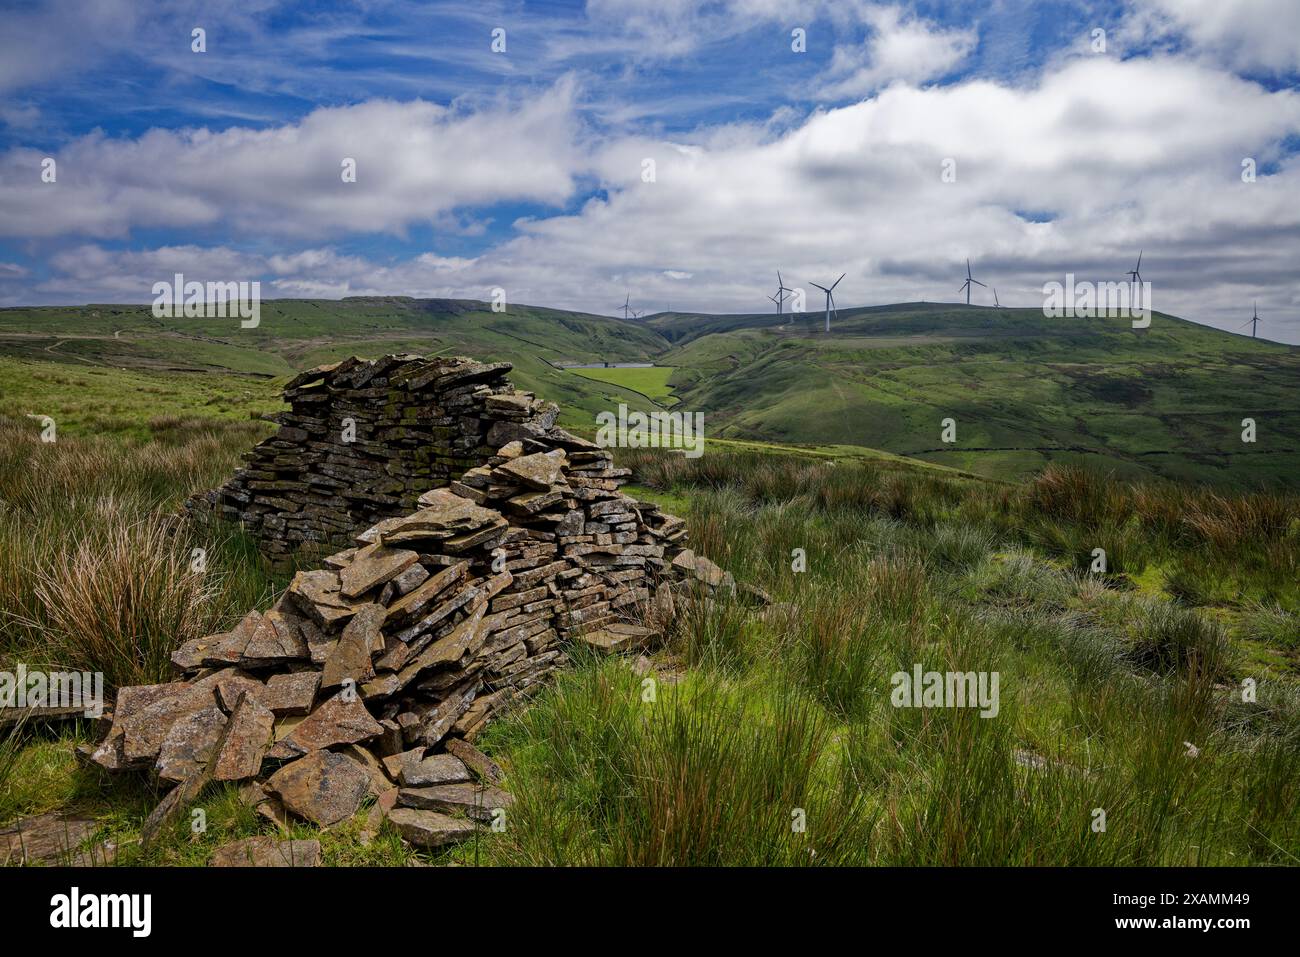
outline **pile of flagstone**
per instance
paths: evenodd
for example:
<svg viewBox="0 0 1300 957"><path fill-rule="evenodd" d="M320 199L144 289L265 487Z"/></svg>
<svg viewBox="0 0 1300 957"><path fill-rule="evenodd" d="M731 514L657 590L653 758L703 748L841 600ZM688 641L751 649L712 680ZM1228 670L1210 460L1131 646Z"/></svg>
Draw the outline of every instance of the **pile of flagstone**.
<svg viewBox="0 0 1300 957"><path fill-rule="evenodd" d="M611 453L555 428L519 421L510 441L459 478L419 496L413 511L379 520L317 569L297 573L284 595L266 611L252 611L230 631L187 642L172 657L181 678L168 683L120 689L105 740L85 754L106 769L152 768L162 780L176 783L145 826L146 842L177 818L210 781L247 782L246 793L263 814L282 823L290 814L328 826L353 817L368 794L378 798L372 816L386 816L413 845L434 847L460 840L504 813L511 796L499 788L501 772L472 743L489 720L536 690L543 679L566 661L565 647L577 641L611 653L650 647L683 603L731 592L761 603L765 595L736 585L729 574L685 547L685 522L620 492L628 471L614 466Z"/></svg>
<svg viewBox="0 0 1300 957"><path fill-rule="evenodd" d="M263 553L275 561L286 559L306 543L331 543L385 517L409 513L419 495L431 488L446 486L451 479L488 459L518 429L540 434L552 428L559 408L513 388L507 377L511 363L482 363L466 357L429 357L403 354L370 360L353 357L301 373L285 385L284 398L291 409L271 417L281 428L245 456L247 462L226 485L191 499L186 506L193 513L210 511L226 520L241 523L255 536Z"/></svg>

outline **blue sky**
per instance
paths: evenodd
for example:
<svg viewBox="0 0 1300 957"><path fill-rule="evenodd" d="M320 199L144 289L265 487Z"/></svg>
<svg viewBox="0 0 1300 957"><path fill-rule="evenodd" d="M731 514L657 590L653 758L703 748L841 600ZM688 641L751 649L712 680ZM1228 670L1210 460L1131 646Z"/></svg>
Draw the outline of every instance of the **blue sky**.
<svg viewBox="0 0 1300 957"><path fill-rule="evenodd" d="M498 285L515 301L610 312L627 291L642 309L759 310L778 267L799 286L849 273L837 296L844 305L955 298L966 256L1007 305L1040 305L1047 280L1118 280L1141 248L1158 308L1229 329L1257 297L1268 336L1300 343L1297 147L1300 142L1300 5L1288 0L892 3L813 0L515 3L78 2L4 3L0 47L0 305L150 300L152 283L179 270L198 280L261 279L264 296L336 296L379 293L484 298ZM356 159L357 183L341 182L343 159ZM192 28L206 30L206 52L191 50ZM56 182L41 182L44 159L56 161ZM491 50L495 29L505 30L505 52ZM1246 159L1258 169L1252 183L1240 177ZM806 51L794 50L793 30L805 31ZM939 175L951 160L956 182Z"/></svg>

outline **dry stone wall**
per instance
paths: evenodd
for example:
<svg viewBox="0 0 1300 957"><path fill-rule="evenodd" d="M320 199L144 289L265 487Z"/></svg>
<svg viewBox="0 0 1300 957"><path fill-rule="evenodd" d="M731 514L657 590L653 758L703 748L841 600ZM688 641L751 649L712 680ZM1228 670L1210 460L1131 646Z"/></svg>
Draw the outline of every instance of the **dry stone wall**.
<svg viewBox="0 0 1300 957"><path fill-rule="evenodd" d="M230 631L185 642L172 656L178 679L157 685L120 689L104 740L83 756L110 770L149 769L174 786L144 828L151 841L211 781L244 782L248 800L276 822L293 815L327 826L355 814L368 793L377 797L375 809L414 844L430 848L462 839L511 803L495 766L472 743L490 719L534 692L578 641L604 652L633 651L655 643L682 603L729 593L763 602L761 592L737 587L729 574L685 547L686 523L620 491L628 471L616 467L609 452L554 427L552 411L504 384L502 369L461 359L431 360L393 357L368 364L354 361L299 376L290 386L295 410L276 438L257 446L250 466L209 502L233 510L263 535L288 534L284 542L302 542L301 532L333 525L294 524L317 495L332 524L360 511L387 512L313 570L300 571L272 608L251 611ZM335 445L324 437L343 411L358 412L373 400L372 436L402 444L402 454L388 457L374 444L363 460L350 448L350 467L371 475L419 461L450 469L459 455L472 464L442 487L424 489L403 509L415 473L405 473L388 498L357 497L345 486L321 493L311 477L342 475ZM298 454L303 476L292 488L267 487L261 475L287 473ZM419 410L436 409L426 420L410 415L395 395L420 397ZM420 436L434 451L421 457Z"/></svg>
<svg viewBox="0 0 1300 957"><path fill-rule="evenodd" d="M245 456L247 463L225 486L195 498L187 506L194 512L212 511L222 518L241 523L256 537L264 554L276 561L290 557L305 544L336 542L382 518L412 511L419 495L482 463L504 443L503 432L516 429L525 434L544 434L553 427L559 408L513 388L507 379L510 363L481 363L468 358L391 355L375 360L352 358L305 372L288 382L283 395L291 410L275 416L280 430Z"/></svg>

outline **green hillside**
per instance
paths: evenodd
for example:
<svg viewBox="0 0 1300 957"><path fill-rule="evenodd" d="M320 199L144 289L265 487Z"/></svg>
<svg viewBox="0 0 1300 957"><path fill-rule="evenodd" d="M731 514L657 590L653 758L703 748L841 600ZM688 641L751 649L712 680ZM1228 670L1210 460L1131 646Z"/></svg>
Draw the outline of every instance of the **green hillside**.
<svg viewBox="0 0 1300 957"><path fill-rule="evenodd" d="M497 314L478 301L386 298L264 301L259 327L243 330L234 319L154 319L147 307L101 305L0 310L0 356L87 368L111 366L146 373L208 372L245 379L252 397L274 398L274 383L294 370L347 356L391 352L454 353L514 363L516 383L561 404L569 427L590 426L596 412L622 402L633 408L671 407L704 413L707 435L756 441L873 448L994 477L1021 477L1054 460L1113 469L1123 477L1160 476L1244 487L1300 483L1300 349L1229 334L1157 313L1148 329L1134 330L1127 320L1046 319L1039 310L920 303L842 310L826 336L820 314L658 315L641 322L520 305ZM655 369L570 370L562 363L655 362ZM16 397L32 391L6 374L9 412ZM1244 418L1256 420L1257 442L1240 440ZM955 420L956 442L942 442L941 421Z"/></svg>
<svg viewBox="0 0 1300 957"><path fill-rule="evenodd" d="M793 442L858 444L997 476L1031 473L1053 460L1102 466L1126 476L1150 475L1242 485L1297 481L1300 469L1300 349L1233 335L1157 313L1148 329L1134 330L1126 319L1046 319L1039 310L908 304L842 311L829 337L821 331L821 316L776 316L656 317L650 324L676 344L659 362L680 367L672 382L687 407L705 409L713 434ZM1256 419L1257 442L1243 444L1241 421ZM941 442L941 420L956 421L956 443Z"/></svg>
<svg viewBox="0 0 1300 957"><path fill-rule="evenodd" d="M484 303L459 300L418 300L402 297L263 301L259 326L245 330L236 319L155 319L147 306L99 305L0 310L0 355L151 371L208 371L266 377L288 376L296 370L346 357L397 352L470 355L480 359L513 362L515 383L561 403L570 424L588 423L596 411L607 406L609 389L600 389L550 363L603 360L646 361L669 346L666 340L642 323L513 304L503 313L495 313ZM635 407L652 408L652 404L638 393L619 390L618 400Z"/></svg>

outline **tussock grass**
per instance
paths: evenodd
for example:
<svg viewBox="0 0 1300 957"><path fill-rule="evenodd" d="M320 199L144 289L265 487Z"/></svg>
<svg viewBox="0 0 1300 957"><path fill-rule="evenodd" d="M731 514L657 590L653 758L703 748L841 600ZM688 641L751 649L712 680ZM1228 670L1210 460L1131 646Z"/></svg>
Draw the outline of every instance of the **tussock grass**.
<svg viewBox="0 0 1300 957"><path fill-rule="evenodd" d="M801 865L860 862L871 841L872 823L863 794L833 761L829 723L807 699L793 694L769 696L756 686L737 684L717 674L697 676L681 686L662 688L653 704L642 700L640 681L621 661L587 661L544 693L544 702L498 724L490 732L492 746L509 754L507 771L517 797L510 827L489 845L492 860L505 864L696 865Z"/></svg>
<svg viewBox="0 0 1300 957"><path fill-rule="evenodd" d="M1231 508L1196 490L1179 491L1181 507L1227 517L1212 524L1169 514L1166 496L1073 469L1053 469L1024 488L998 488L862 468L719 456L707 467L678 458L662 469L646 454L637 478L690 500L693 545L771 592L781 605L765 615L722 601L703 607L680 620L671 654L692 667L685 684L645 704L639 677L622 662L588 661L485 741L506 765L520 803L515 829L492 843L492 860L509 863L789 863L1109 865L1296 863L1300 842L1300 699L1294 674L1259 673L1258 700L1243 701L1241 680L1253 672L1232 638L1235 629L1286 654L1296 589L1277 588L1269 545L1295 541L1287 507L1249 493ZM999 714L985 719L973 708L895 708L890 704L891 676L917 666L926 671L997 672L1001 677ZM851 834L855 849L827 854L810 828L816 859L795 855L777 805L796 800L846 808L848 824L825 847ZM1207 611L1192 607L1177 575L1208 555L1220 557L1230 587L1201 597L1232 604ZM1089 572L1091 546L1107 549L1107 575ZM795 548L806 553L807 572L791 568ZM1243 597L1273 589L1280 602Z"/></svg>
<svg viewBox="0 0 1300 957"><path fill-rule="evenodd" d="M622 457L642 483L689 504L692 547L772 594L776 604L765 612L723 596L679 614L652 676L623 661L584 655L529 705L490 727L480 744L503 763L515 801L506 828L432 859L469 864L708 865L1022 865L1297 864L1300 858L1300 663L1296 658L1300 527L1295 498L1268 492L1224 493L1164 484L1135 484L1059 466L1018 487L877 462L838 463L754 452L683 456L645 449ZM0 463L0 658L107 671L111 683L163 678L171 646L264 604L284 582L263 571L250 542L232 528L175 524L170 518L188 493L223 481L261 426L174 415L150 421L145 439L70 438L42 447L27 422L0 432L14 452ZM144 855L128 843L159 794L139 778L107 778L75 762L71 748L94 735L85 725L67 733L0 738L0 818L58 807L94 808L130 863L202 863L221 843L268 830L229 787L203 794L210 831L196 838L183 827ZM998 715L982 718L976 709L893 707L894 680L919 666L926 671L999 674ZM321 837L329 863L406 863L416 857L388 828L363 845L359 818L325 833L296 824L294 837ZM1091 551L1107 550L1107 574L1090 572ZM190 570L195 547L207 548L207 572Z"/></svg>
<svg viewBox="0 0 1300 957"><path fill-rule="evenodd" d="M177 513L185 496L218 483L233 467L251 435L246 422L223 426L197 420L156 423L170 438L132 446L115 441L68 437L46 445L27 426L0 426L0 441L11 451L0 466L0 663L103 672L107 688L170 678L170 653L183 641L215 631L245 610L268 599L277 582L259 565L252 544L237 529L214 524L204 528L180 521ZM196 549L203 549L202 571L195 565Z"/></svg>

